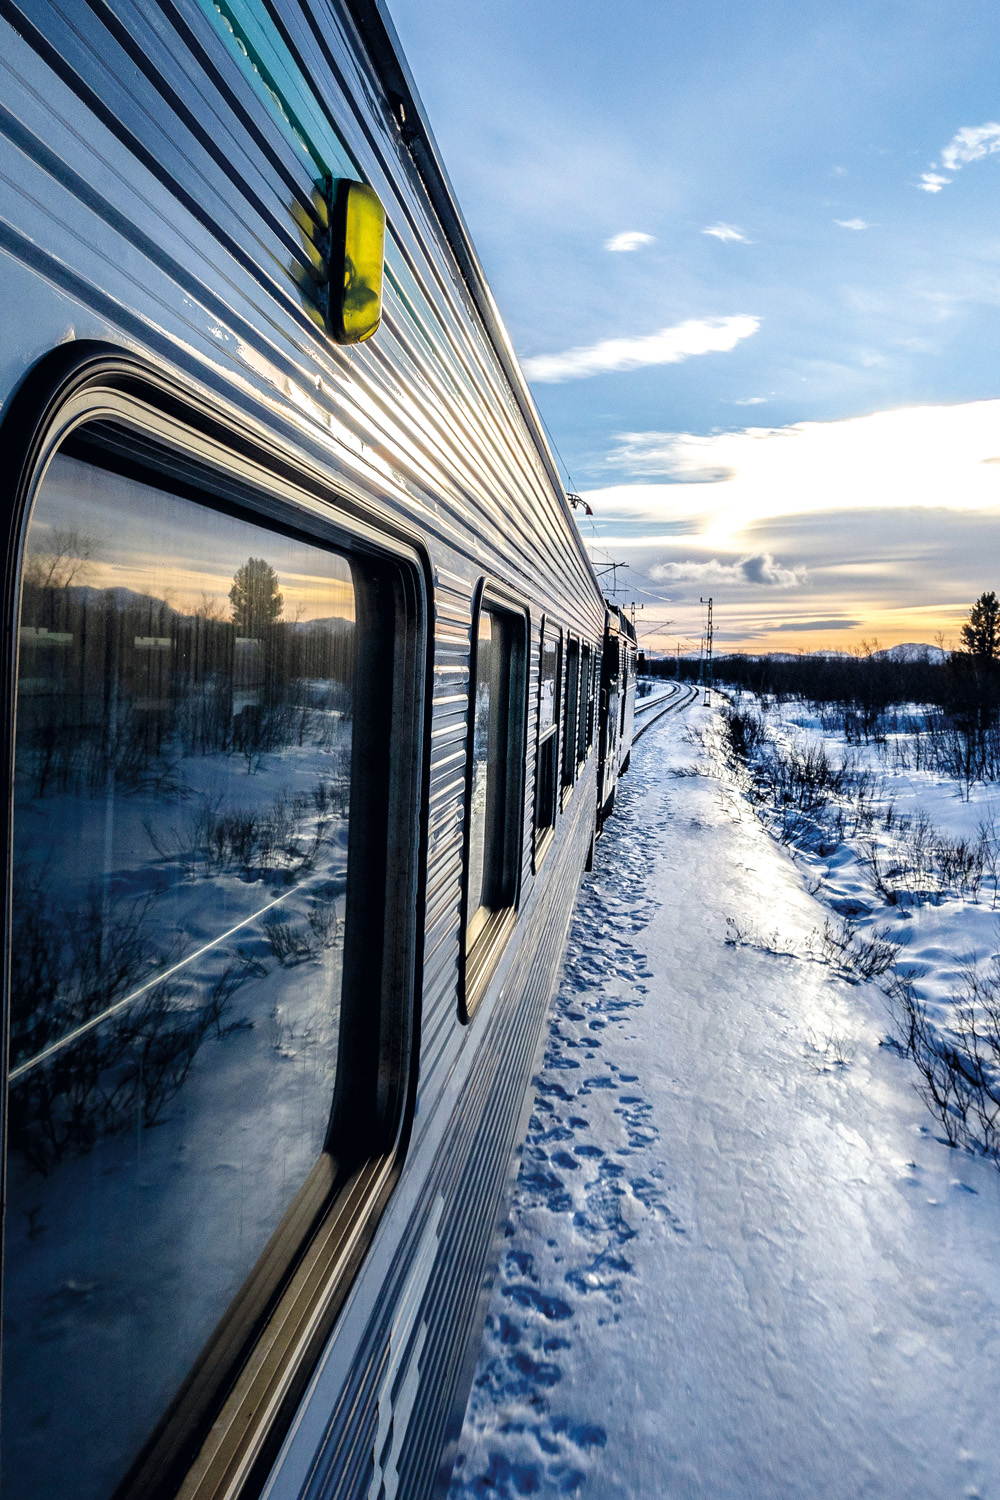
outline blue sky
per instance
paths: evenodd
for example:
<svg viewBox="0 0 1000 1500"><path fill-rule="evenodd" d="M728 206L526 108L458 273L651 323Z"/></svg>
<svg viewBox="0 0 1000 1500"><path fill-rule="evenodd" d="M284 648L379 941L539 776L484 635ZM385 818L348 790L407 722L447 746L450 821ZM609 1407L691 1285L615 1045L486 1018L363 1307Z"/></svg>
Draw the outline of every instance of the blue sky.
<svg viewBox="0 0 1000 1500"><path fill-rule="evenodd" d="M953 636L971 598L1000 578L1000 214L1000 36L995 5L881 4L586 3L389 0L395 21L474 238L541 411L575 483L595 508L594 536L629 565L634 596L646 599L651 645L698 631L698 593L715 592L721 638L749 646L844 646L875 635L883 642Z"/></svg>

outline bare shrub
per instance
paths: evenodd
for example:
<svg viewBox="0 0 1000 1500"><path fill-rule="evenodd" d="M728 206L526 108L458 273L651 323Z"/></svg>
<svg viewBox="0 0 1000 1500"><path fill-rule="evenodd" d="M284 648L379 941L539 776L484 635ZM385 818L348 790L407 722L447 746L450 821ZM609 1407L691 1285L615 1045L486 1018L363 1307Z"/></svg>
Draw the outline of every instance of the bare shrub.
<svg viewBox="0 0 1000 1500"><path fill-rule="evenodd" d="M842 977L852 983L865 982L882 976L891 970L898 956L901 944L891 938L889 929L876 927L865 935L849 920L837 926L827 920L819 937L818 956L838 970Z"/></svg>
<svg viewBox="0 0 1000 1500"><path fill-rule="evenodd" d="M733 755L745 765L751 764L759 755L764 745L771 740L764 718L754 708L725 702L721 711L721 717L728 748Z"/></svg>
<svg viewBox="0 0 1000 1500"><path fill-rule="evenodd" d="M936 1022L918 996L911 976L899 976L888 991L895 1029L893 1040L897 1048L915 1061L921 1080L917 1090L943 1129L948 1144L967 1149L1000 1163L1000 954L995 954L984 966L970 962L963 968L961 991L952 997L946 1027Z"/></svg>
<svg viewBox="0 0 1000 1500"><path fill-rule="evenodd" d="M934 828L926 814L920 812L913 818L896 818L896 837L891 848L883 848L872 835L860 845L860 856L870 875L876 890L889 905L939 903L947 896L976 901L993 859L994 906L996 902L996 867L1000 854L1000 846L992 843L982 827L975 838L952 839Z"/></svg>
<svg viewBox="0 0 1000 1500"><path fill-rule="evenodd" d="M23 873L14 883L11 1056L13 1065L30 1065L10 1086L10 1143L44 1176L67 1154L90 1151L100 1136L154 1124L182 1084L204 1039L231 1029L223 1024L235 992L262 967L240 956L232 960L194 1004L176 982L150 982L176 955L163 949L151 936L150 913L154 895L134 899L93 886L81 906L67 912L47 894L41 877ZM77 1030L83 1034L59 1046ZM117 1014L112 1007L128 1001Z"/></svg>
<svg viewBox="0 0 1000 1500"><path fill-rule="evenodd" d="M263 919L262 925L271 953L283 967L290 967L315 958L324 950L335 946L340 936L340 924L336 906L336 889L331 883L318 892L311 903L304 922L294 922L284 915L273 911Z"/></svg>
<svg viewBox="0 0 1000 1500"><path fill-rule="evenodd" d="M236 873L245 881L292 882L314 868L317 857L330 838L334 824L346 814L348 794L340 778L315 783L309 794L282 794L271 803L249 808L226 807L219 798L203 798L183 822L167 829L147 819L143 825L152 846L163 860L177 864L191 877L199 871L207 877L222 873Z"/></svg>
<svg viewBox="0 0 1000 1500"><path fill-rule="evenodd" d="M817 1072L830 1072L833 1068L846 1069L853 1062L856 1048L848 1039L832 1031L828 1032L825 1036L811 1030L806 1032L807 1048L812 1055L811 1059L812 1065Z"/></svg>

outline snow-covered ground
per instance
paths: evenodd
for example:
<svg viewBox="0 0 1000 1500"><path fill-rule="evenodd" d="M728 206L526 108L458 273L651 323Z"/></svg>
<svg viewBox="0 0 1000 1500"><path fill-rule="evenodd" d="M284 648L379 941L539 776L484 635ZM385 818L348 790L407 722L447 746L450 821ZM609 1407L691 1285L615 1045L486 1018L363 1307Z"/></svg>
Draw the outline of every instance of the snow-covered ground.
<svg viewBox="0 0 1000 1500"><path fill-rule="evenodd" d="M914 1064L886 1046L886 1002L875 984L851 985L815 956L831 908L809 893L805 873L759 823L720 757L713 710L666 718L638 744L575 919L484 1342L450 1498L575 1494L597 1500L697 1497L701 1500L847 1500L856 1496L917 1500L1000 1495L1000 1173L988 1162L948 1148L914 1090ZM768 947L732 937L766 932ZM911 924L942 908L916 908Z"/></svg>

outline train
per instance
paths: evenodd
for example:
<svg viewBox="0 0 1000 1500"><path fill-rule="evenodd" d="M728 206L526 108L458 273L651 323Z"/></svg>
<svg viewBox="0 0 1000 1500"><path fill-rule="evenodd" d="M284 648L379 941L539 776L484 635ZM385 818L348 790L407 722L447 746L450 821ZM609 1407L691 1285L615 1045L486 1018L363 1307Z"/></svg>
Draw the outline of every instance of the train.
<svg viewBox="0 0 1000 1500"><path fill-rule="evenodd" d="M558 979L573 903L631 754L637 638L628 617L604 599L383 0L0 0L4 86L0 104L4 715L3 1305L0 1481L11 1500L414 1500L446 1494L492 1285L547 1008Z"/></svg>

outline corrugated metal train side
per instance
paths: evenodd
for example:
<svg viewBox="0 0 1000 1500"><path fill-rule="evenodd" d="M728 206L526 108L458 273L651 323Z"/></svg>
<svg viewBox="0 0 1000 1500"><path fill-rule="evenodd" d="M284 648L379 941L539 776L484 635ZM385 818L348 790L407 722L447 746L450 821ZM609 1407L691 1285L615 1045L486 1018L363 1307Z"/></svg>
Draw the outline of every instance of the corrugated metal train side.
<svg viewBox="0 0 1000 1500"><path fill-rule="evenodd" d="M414 127L415 96L379 8L324 0L91 0L0 0L0 323L0 391L5 409L52 351L120 352L216 417L220 432L237 431L298 473L320 475L355 517L406 541L424 561L427 701L422 756L421 892L415 1086L400 1172L262 1490L271 1500L430 1495L445 1483L495 1259L498 1218L512 1180L543 1019L558 974L575 892L594 835L599 757L591 752L536 870L534 820L540 634L546 620L599 649L605 637L605 605L458 220L446 222L447 179L433 173L433 138ZM520 888L516 922L470 1024L458 1018L471 643L476 592L486 578L523 603L529 622ZM371 342L341 349L327 338L318 315L325 213L317 188L327 177L360 179L374 186L388 213L383 325ZM10 562L4 612L9 676L15 672L16 563ZM261 1492L259 1468L218 1494ZM606 802L626 740L624 717L617 729ZM12 559L22 542L17 528L7 538Z"/></svg>

